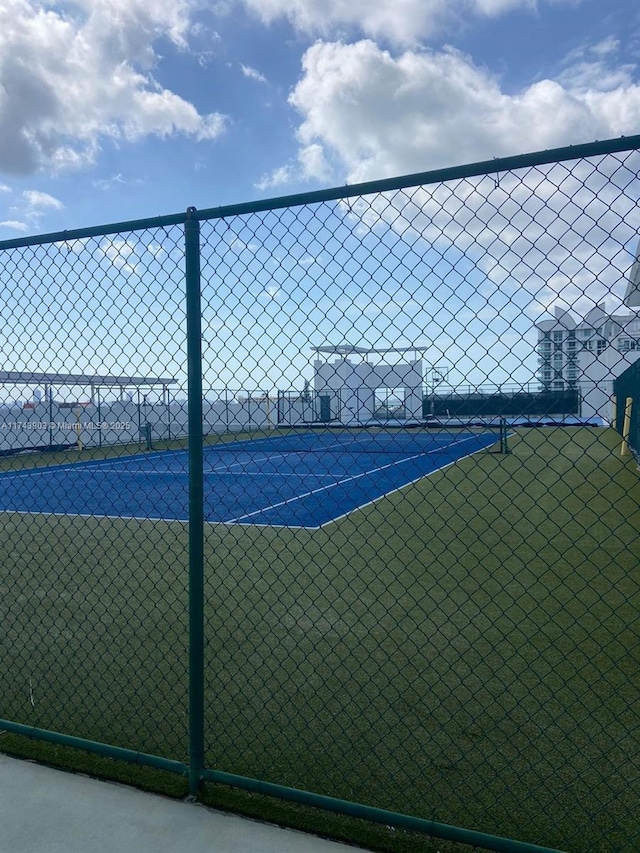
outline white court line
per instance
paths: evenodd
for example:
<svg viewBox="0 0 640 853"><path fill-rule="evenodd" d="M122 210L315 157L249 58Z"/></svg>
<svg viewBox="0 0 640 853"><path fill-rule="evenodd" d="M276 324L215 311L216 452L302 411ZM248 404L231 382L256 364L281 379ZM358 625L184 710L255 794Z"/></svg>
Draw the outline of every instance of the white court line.
<svg viewBox="0 0 640 853"><path fill-rule="evenodd" d="M363 504L312 529L319 530L327 526L345 518L354 512L365 508L372 505L385 498L421 480L440 472L457 463L471 457L477 453L487 449L498 442L492 442L494 443L478 449L431 471L412 480Z"/></svg>
<svg viewBox="0 0 640 853"><path fill-rule="evenodd" d="M401 459L343 479L325 486L314 489L297 496L284 500L272 505L232 519L227 520L225 523L230 524L237 523L249 518L292 503L315 494L322 492L375 473L391 468L409 461L413 461L427 455L443 452L443 448L438 448ZM457 442L453 442L446 447L448 448L476 438L476 436L471 436Z"/></svg>
<svg viewBox="0 0 640 853"><path fill-rule="evenodd" d="M311 478L316 479L328 479L335 480L340 477L344 476L345 472L333 473L329 472L324 474L306 473L279 473L275 472L269 473L261 471L252 472L250 471L217 471L215 473L217 478L229 477L236 479L243 477L249 477L253 479L260 477L262 478L305 479ZM147 477L152 473L157 472L126 472L126 475ZM166 472L174 476L180 476L187 477L189 472ZM159 476L165 476L165 472L162 471ZM204 471L205 476L210 472Z"/></svg>
<svg viewBox="0 0 640 853"><path fill-rule="evenodd" d="M173 469L160 469L154 468L152 469L123 470L115 469L102 469L97 473L115 474L121 477L130 476L138 476L149 477L154 475L159 476L165 476L170 475L173 477L188 476L189 472L188 469L177 470Z"/></svg>
<svg viewBox="0 0 640 853"><path fill-rule="evenodd" d="M4 510L0 510L0 515L10 515L12 514L34 516L48 516L66 518L78 518L99 520L104 519L130 521L128 520L143 521L158 521L169 524L171 523L188 524L188 519L183 519L167 518L159 516L140 516L114 515L99 513L68 513L51 511L25 510L8 509ZM222 524L222 522L205 522L209 524Z"/></svg>
<svg viewBox="0 0 640 853"><path fill-rule="evenodd" d="M117 466L127 465L136 460L148 461L167 456L188 455L188 449L159 450L151 454L137 453L116 459L109 458L31 468L27 470L12 472L0 472L0 480L37 476L61 472L76 472L108 470ZM358 453L358 439L348 442L337 439L333 443L324 445L320 448L292 449L251 458L251 462L268 461L296 454L303 454L339 450L349 454L349 449L353 448L353 453ZM242 448L242 452L256 451L255 444L273 440L261 438L218 443L204 446L204 455L211 452L232 452ZM210 467L205 473L229 470L247 462L238 461ZM186 472L167 471L166 473L181 474ZM438 447L432 452L438 452L444 448ZM127 473L147 473L141 470ZM165 473L152 470L148 473ZM408 458L417 458L423 454L417 456ZM453 445L449 443L445 448Z"/></svg>
<svg viewBox="0 0 640 853"><path fill-rule="evenodd" d="M118 521L158 521L168 524L178 524L185 525L189 524L189 519L183 519L167 518L161 517L112 515L79 513L67 513L47 511L30 511L10 509L0 511L0 515L47 516L66 518L76 518L100 520L104 519ZM249 523L245 524L240 523L236 526L251 527L271 527L279 529L298 530L317 530L321 527L307 527L300 525L273 525ZM227 522L221 521L204 521L207 526L230 526Z"/></svg>
<svg viewBox="0 0 640 853"><path fill-rule="evenodd" d="M222 472L217 475L221 477L230 476L237 478L243 476L248 476L253 478L258 477L275 478L273 477L305 479L307 478L324 479L330 479L334 480L344 475L344 471L337 473L328 472L323 474L316 474L311 472L299 473L292 472L288 473L278 473L274 472L270 473L261 471L253 472L249 471L233 472Z"/></svg>
<svg viewBox="0 0 640 853"><path fill-rule="evenodd" d="M206 526L226 526L259 527L279 529L316 531L324 528L405 488L431 476L498 443L496 442L482 447L439 467L377 497L319 525L313 526L248 522L241 520L268 510L294 501L314 493L326 490L342 483L337 483L315 490L241 517L237 520L223 521L205 521ZM65 513L46 511L29 511L9 509L0 511L0 515L16 514L21 515L40 515L57 517L95 519L149 521L159 521L167 523L189 524L188 519L181 519L158 517L76 513ZM392 464L419 458L468 441L477 436L471 436L457 442L411 457L407 457ZM356 479L366 475L366 472L348 479ZM382 470L393 465L388 465L374 470ZM181 453L185 451L166 451L173 453ZM512 437L516 433L509 433L507 437ZM59 470L61 466L51 466Z"/></svg>
<svg viewBox="0 0 640 853"><path fill-rule="evenodd" d="M159 451L153 456L138 454L120 459L93 460L86 462L80 462L36 468L18 472L0 472L0 480L43 475L59 472L92 473L104 471L108 473L121 473L112 469L119 465L127 465L133 460L141 459L147 461L166 455L188 454L186 450ZM320 451L311 448L298 450L290 450L258 456L252 455L250 460L239 461L222 464L205 469L204 473L212 473L220 471L229 471L238 466L256 462L269 461L298 454L316 453ZM134 475L163 474L183 475L188 474L188 470L176 471L167 469L162 472L154 468L148 470L126 471L122 473ZM349 448L353 448L353 453L358 453L357 444L335 442L320 449L324 451L335 449L349 453ZM240 442L229 442L224 449L224 453L234 446L243 445L250 448L251 440ZM428 453L442 451L440 447ZM409 458L419 458L422 454L418 454ZM309 473L307 476L320 476ZM452 446L451 442L446 447ZM205 448L205 452L211 448ZM336 476L342 476L343 472Z"/></svg>
<svg viewBox="0 0 640 853"><path fill-rule="evenodd" d="M286 451L260 456L251 455L250 459L221 464L204 469L204 473L229 472L234 468L240 465L245 465L249 462L254 463L256 462L269 461L289 456L293 453L306 453L310 451ZM166 471L160 471L151 468L148 472L143 469L136 471L126 471L123 473L139 474L154 473L158 473L162 474L169 473L178 475L183 474L188 474L188 470L180 471L175 471L167 469Z"/></svg>
<svg viewBox="0 0 640 853"><path fill-rule="evenodd" d="M121 470L113 468L115 464L126 464L126 460L109 465L94 463L73 463L61 466L49 466L45 468L36 468L25 471L0 473L0 481L29 477L35 477L54 473L99 474L111 474L149 477L153 475L160 476L171 475L175 477L188 476L189 470L178 470L170 469L160 470L156 468L132 470ZM342 476L345 472L340 472L336 474L314 474L310 472L303 474L295 473L285 474L277 472L270 474L263 471L256 472L236 471L231 470L236 466L265 461L269 461L291 455L290 451L286 453L272 454L268 456L256 457L246 460L204 469L204 474L215 473L222 477L225 473L236 477L244 475L282 477L329 477L333 478Z"/></svg>
<svg viewBox="0 0 640 853"><path fill-rule="evenodd" d="M311 472L291 472L287 473L256 471L236 471L212 469L205 469L204 474L216 473L219 477L229 476L236 478L244 476L273 478L277 477L284 478L299 478L334 479L344 476L345 471L331 473L318 474ZM170 469L162 470L132 470L121 471L110 469L100 469L99 473L114 473L120 476L136 476L148 478L154 475L157 476L188 477L189 472L185 470L178 471Z"/></svg>
<svg viewBox="0 0 640 853"><path fill-rule="evenodd" d="M128 465L132 460L141 459L148 461L154 457L137 454L116 461L110 459L102 460L95 460L42 467L35 467L31 469L15 472L0 472L0 482L4 479L9 479L38 476L48 474L63 472L70 472L83 473L89 471L93 473L111 469L118 465ZM207 469L205 473L221 470L227 470L239 464L246 464L246 462L236 462L230 464L222 465ZM250 461L266 461L291 454L280 453L262 457L253 457ZM178 451L160 451L155 458L167 454L187 454L185 450ZM126 473L147 473L142 470L135 472L123 472ZM150 469L148 473L156 473L157 469ZM170 473L178 474L187 472L171 471Z"/></svg>
<svg viewBox="0 0 640 853"><path fill-rule="evenodd" d="M247 460L243 461L237 461L233 463L228 463L215 466L207 469L207 473L211 473L225 470L229 471L234 467L240 465L247 464ZM252 457L250 461L253 462L270 461L273 459L282 458L291 454L291 451L285 453L283 452L270 454L260 457Z"/></svg>
<svg viewBox="0 0 640 853"><path fill-rule="evenodd" d="M351 510L320 525L312 526L234 521L204 521L207 526L231 526L273 528L277 529L317 531L347 517L353 513L373 504L419 481L429 477L494 445L487 445L448 463L414 479L361 505L356 506ZM161 521L165 523L177 523L183 525L190 523L187 519L179 519L158 517L94 514L29 511L7 509L9 510L0 510L0 515L16 514L21 515L39 515L72 518L120 520L151 521Z"/></svg>
<svg viewBox="0 0 640 853"><path fill-rule="evenodd" d="M89 470L93 471L123 465L128 465L134 460L143 460L147 461L166 456L186 455L188 458L188 449L160 450L150 455L137 453L117 459L109 458L31 468L27 470L14 472L8 471L0 473L0 480L35 476L61 472L73 471L77 472ZM212 445L205 445L204 454L215 449L224 452L230 452L241 447L251 448L252 439L235 442L222 442ZM310 452L308 451L286 451L255 458L251 461L267 461L271 459L280 458L293 452ZM244 463L237 462L229 464L216 466L207 470L212 471L222 470ZM261 438L254 441L262 441Z"/></svg>
<svg viewBox="0 0 640 853"><path fill-rule="evenodd" d="M115 460L110 459L83 461L58 465L50 465L42 467L36 467L25 470L14 472L8 471L4 472L0 472L0 482L5 479L10 479L55 473L73 471L77 472L82 471L89 470L93 471L109 467L128 464L133 460L140 459L148 460L151 457L141 454L136 454ZM160 451L157 455L183 453L186 451Z"/></svg>
<svg viewBox="0 0 640 853"><path fill-rule="evenodd" d="M487 449L494 445L487 445L448 463L414 479L396 488L384 493L373 499L319 525L315 526L292 525L267 523L247 522L209 522L210 524L217 523L231 526L254 527L316 531L323 529L337 521L341 520L358 511L374 504L381 500L414 484L423 479L426 479L465 459L469 458L477 453Z"/></svg>

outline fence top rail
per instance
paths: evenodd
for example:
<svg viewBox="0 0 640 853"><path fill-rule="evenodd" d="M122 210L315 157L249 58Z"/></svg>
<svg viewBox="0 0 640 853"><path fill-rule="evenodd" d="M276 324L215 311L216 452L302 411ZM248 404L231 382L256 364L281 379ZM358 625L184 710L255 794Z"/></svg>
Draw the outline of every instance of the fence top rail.
<svg viewBox="0 0 640 853"><path fill-rule="evenodd" d="M166 227L183 224L189 219L201 221L338 200L377 193L395 191L412 187L482 176L521 169L611 154L640 150L640 134L568 146L525 154L493 159L469 164L320 190L199 210L190 207L183 213L146 218L0 241L0 251L11 249L73 240L139 230Z"/></svg>

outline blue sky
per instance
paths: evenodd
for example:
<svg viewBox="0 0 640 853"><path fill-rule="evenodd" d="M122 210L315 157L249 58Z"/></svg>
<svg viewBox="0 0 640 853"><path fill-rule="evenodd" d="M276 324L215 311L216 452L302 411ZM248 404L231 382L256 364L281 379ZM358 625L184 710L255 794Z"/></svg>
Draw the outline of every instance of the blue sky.
<svg viewBox="0 0 640 853"><path fill-rule="evenodd" d="M0 239L177 212L191 205L205 208L640 132L640 7L630 0L339 0L72 0L67 2L0 1ZM221 242L215 260L235 258L225 281L215 277L212 263L204 288L210 311L204 338L211 362L208 384L288 386L309 368L308 340L386 345L431 341L433 362L447 360L457 368L456 382L527 380L535 374L533 320L555 303L583 311L604 297L617 306L640 223L633 212L619 209L607 234L616 240L577 270L569 257L557 258L558 236L546 252L555 258L546 280L523 280L515 257L495 273L481 238L467 250L450 237L446 248L404 234L384 211L377 223L333 205L324 212L335 220L322 239L347 239L379 260L368 273L332 269L329 254L309 230L257 251L255 236L245 222L230 223L239 242ZM50 364L126 372L125 367L183 374L180 353L153 357L151 322L132 363L130 350L110 359L89 351L91 299L80 291L78 299L87 306L75 320L76 347ZM149 284L127 243L101 252L130 283ZM36 358L14 357L14 362L48 368L44 335ZM117 341L117 301L112 300L111 334ZM384 269L395 259L403 267L385 278ZM162 245L162 235L148 235L147 246ZM597 265L604 257L611 267L607 274ZM583 205L596 203L594 188ZM214 364L223 343L228 353ZM47 323L44 303L39 321ZM223 237L210 228L210 239Z"/></svg>

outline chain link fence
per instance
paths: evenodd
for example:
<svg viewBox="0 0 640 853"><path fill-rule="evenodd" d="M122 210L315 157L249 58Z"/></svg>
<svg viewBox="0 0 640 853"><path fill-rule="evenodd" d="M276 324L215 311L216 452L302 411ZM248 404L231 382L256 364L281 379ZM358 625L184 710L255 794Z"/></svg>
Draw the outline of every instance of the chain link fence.
<svg viewBox="0 0 640 853"><path fill-rule="evenodd" d="M187 656L184 561L185 535L179 525L159 521L166 515L163 487L135 476L121 480L119 472L146 450L142 431L151 406L158 406L183 369L185 338L183 229L164 227L42 242L0 252L3 368L0 407L0 467L2 559L1 681L2 716L31 726L172 758L187 756Z"/></svg>
<svg viewBox="0 0 640 853"><path fill-rule="evenodd" d="M274 200L0 243L3 368L0 378L0 532L4 557L0 582L0 728L188 775L193 794L203 782L225 783L492 850L634 851L638 849L640 480L633 456L620 454L625 378L638 373L640 318L622 303L640 232L640 139L633 138Z"/></svg>

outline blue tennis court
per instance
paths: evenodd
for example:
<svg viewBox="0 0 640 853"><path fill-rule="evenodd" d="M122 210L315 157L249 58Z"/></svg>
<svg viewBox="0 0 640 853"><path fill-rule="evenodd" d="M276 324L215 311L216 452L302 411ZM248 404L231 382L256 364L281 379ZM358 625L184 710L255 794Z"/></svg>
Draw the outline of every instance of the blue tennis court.
<svg viewBox="0 0 640 853"><path fill-rule="evenodd" d="M397 434L348 434L326 432L297 435L279 435L245 441L223 442L204 448L204 488L205 520L209 522L317 528L466 457L494 445L499 440L495 431L447 433L412 432L407 430ZM146 453L125 457L4 473L0 477L0 511L184 521L188 520L188 454L184 450Z"/></svg>

